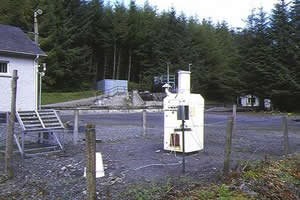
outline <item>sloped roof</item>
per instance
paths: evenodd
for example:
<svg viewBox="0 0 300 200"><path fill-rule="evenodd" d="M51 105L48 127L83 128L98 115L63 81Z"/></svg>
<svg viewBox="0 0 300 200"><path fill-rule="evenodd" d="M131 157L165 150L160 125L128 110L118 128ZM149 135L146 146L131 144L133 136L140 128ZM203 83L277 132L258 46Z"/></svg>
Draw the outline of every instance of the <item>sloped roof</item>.
<svg viewBox="0 0 300 200"><path fill-rule="evenodd" d="M47 56L27 35L19 28L14 26L4 25L0 24L0 51L10 53L21 54L30 55L34 55Z"/></svg>

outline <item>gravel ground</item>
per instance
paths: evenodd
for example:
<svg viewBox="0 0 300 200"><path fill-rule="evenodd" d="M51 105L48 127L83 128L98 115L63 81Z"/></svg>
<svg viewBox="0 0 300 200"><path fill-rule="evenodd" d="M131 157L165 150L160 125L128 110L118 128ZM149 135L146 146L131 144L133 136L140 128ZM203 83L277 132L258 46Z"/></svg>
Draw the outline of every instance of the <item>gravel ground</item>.
<svg viewBox="0 0 300 200"><path fill-rule="evenodd" d="M230 113L205 113L205 150L186 156L186 174L182 175L181 155L163 151L163 113L147 113L147 136L142 138L142 113L120 114L107 113L95 115L80 115L80 138L84 139L84 123L96 123L96 137L103 141L97 144L97 151L102 153L105 169L105 177L97 179L98 199L122 199L119 194L133 184L142 184L163 183L171 179L185 178L202 183L215 182L220 175L223 165L226 120ZM14 196L20 199L86 199L86 181L82 176L85 163L85 148L83 140L79 145L74 146L70 144L72 133L68 131L65 135L65 151L58 154L22 159L18 154L14 160L15 179L8 181L0 177L0 200L9 199ZM263 159L265 155L276 156L281 156L283 152L282 124L280 116L275 116L259 114L239 114L234 128L232 152L232 167L236 166L237 160L251 160ZM288 121L289 133L290 153L300 152L300 124L290 118ZM72 121L74 117L66 115L61 117L63 121ZM0 172L4 167L4 157L0 155Z"/></svg>

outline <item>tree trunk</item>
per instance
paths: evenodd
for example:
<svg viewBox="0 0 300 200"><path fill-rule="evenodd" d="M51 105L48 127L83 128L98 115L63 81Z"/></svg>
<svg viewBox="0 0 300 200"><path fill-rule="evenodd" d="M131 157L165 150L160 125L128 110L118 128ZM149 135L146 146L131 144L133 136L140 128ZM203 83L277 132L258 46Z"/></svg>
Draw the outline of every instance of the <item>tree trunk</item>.
<svg viewBox="0 0 300 200"><path fill-rule="evenodd" d="M131 69L132 65L132 50L130 47L129 52L129 59L128 74L128 82L130 82Z"/></svg>
<svg viewBox="0 0 300 200"><path fill-rule="evenodd" d="M94 65L95 69L94 76L94 83L93 84L95 88L96 85L98 80L99 74L98 75L99 71L99 68L98 70L99 66L99 64L97 61Z"/></svg>
<svg viewBox="0 0 300 200"><path fill-rule="evenodd" d="M95 63L94 59L95 59L94 51L92 51L92 56L90 58L90 63L88 72L91 73L93 73L94 67L94 63Z"/></svg>
<svg viewBox="0 0 300 200"><path fill-rule="evenodd" d="M265 110L264 99L266 98L263 97L259 97L259 106L260 110Z"/></svg>
<svg viewBox="0 0 300 200"><path fill-rule="evenodd" d="M106 77L106 73L108 73L107 64L107 56L105 53L104 58L104 63L103 76L103 81Z"/></svg>
<svg viewBox="0 0 300 200"><path fill-rule="evenodd" d="M116 42L114 42L114 54L113 69L113 74L112 79L115 79L116 73Z"/></svg>
<svg viewBox="0 0 300 200"><path fill-rule="evenodd" d="M121 54L122 50L120 47L118 60L117 71L117 75L116 79L119 80L120 76L120 72L121 68L120 70L121 60Z"/></svg>
<svg viewBox="0 0 300 200"><path fill-rule="evenodd" d="M142 82L142 73L141 70L138 77L140 79L138 81L140 85Z"/></svg>
<svg viewBox="0 0 300 200"><path fill-rule="evenodd" d="M254 101L256 100L252 94L250 98L251 98L251 108L255 107L254 106Z"/></svg>

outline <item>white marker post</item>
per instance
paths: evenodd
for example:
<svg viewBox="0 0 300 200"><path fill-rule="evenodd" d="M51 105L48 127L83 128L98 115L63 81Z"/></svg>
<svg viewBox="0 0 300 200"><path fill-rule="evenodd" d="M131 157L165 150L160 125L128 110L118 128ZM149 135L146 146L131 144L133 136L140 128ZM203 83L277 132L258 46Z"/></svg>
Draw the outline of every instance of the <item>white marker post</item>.
<svg viewBox="0 0 300 200"><path fill-rule="evenodd" d="M100 152L96 152L96 178L100 178L105 176L104 167L103 163L102 154ZM86 168L84 168L84 177L86 177Z"/></svg>

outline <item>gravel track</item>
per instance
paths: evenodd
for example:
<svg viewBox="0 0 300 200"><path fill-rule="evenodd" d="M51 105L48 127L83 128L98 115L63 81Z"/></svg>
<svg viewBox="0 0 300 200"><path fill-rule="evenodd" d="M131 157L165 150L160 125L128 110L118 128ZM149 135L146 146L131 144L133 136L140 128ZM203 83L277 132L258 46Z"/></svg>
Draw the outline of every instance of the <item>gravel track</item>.
<svg viewBox="0 0 300 200"><path fill-rule="evenodd" d="M163 151L163 113L147 113L147 136L142 138L142 113L120 114L105 113L96 115L80 115L80 138L84 139L84 123L95 123L97 138L103 141L97 144L97 151L102 152L105 169L105 177L97 179L97 188L99 199L122 199L118 194L132 184L140 184L163 183L170 179L187 178L193 181L204 183L216 181L223 167L226 121L230 113L205 113L205 150L186 156L186 175L181 174L181 155ZM0 181L0 200L9 198L9 195L20 195L25 199L85 199L85 178L82 177L85 163L85 149L84 142L76 146L70 144L72 136L72 132L67 132L65 136L65 152L53 155L41 156L33 158L21 159L19 155L15 156L14 165L16 178L11 181ZM238 160L252 160L263 159L265 155L280 157L283 153L283 143L281 121L281 116L259 115L239 113L234 130L232 145L232 162L231 167L235 167ZM288 123L289 131L290 153L300 152L300 123L289 119ZM73 121L73 116L66 115L61 117L63 121ZM4 158L0 155L0 172L4 167Z"/></svg>

